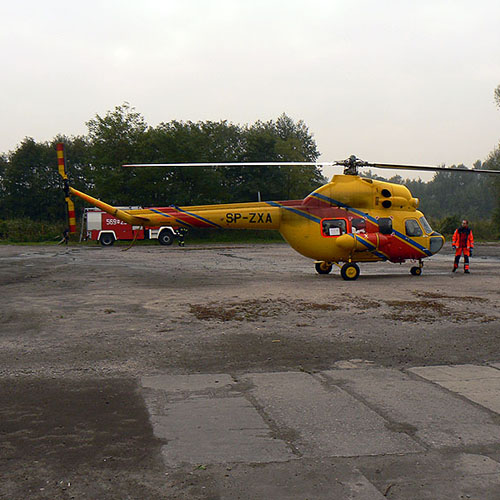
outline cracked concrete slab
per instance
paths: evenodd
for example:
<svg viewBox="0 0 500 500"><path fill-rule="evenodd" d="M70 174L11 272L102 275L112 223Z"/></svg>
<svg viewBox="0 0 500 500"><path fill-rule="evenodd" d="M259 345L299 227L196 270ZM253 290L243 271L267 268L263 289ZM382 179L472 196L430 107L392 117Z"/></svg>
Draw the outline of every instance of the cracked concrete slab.
<svg viewBox="0 0 500 500"><path fill-rule="evenodd" d="M243 397L209 399L200 398L172 403L168 408L167 415L154 415L151 419L155 436L167 442L161 449L166 465L175 467L183 463L198 464L236 462L251 462L256 463L267 462L286 461L295 457L285 443L272 437L271 432L253 406Z"/></svg>
<svg viewBox="0 0 500 500"><path fill-rule="evenodd" d="M495 368L486 366L464 365L454 365L450 366L439 366L419 367L411 368L408 371L462 396L492 411L500 414L500 370Z"/></svg>
<svg viewBox="0 0 500 500"><path fill-rule="evenodd" d="M403 431L415 436L419 441L427 446L438 448L453 446L471 446L500 444L500 425L489 413L440 388L421 379L417 380L397 370L372 368L356 370L334 370L322 372L332 383L340 385L388 420L393 428L399 428Z"/></svg>
<svg viewBox="0 0 500 500"><path fill-rule="evenodd" d="M325 387L320 381L308 374L300 372L288 372L286 373L273 373L251 374L245 376L253 385L251 392L264 412L280 427L292 430L296 435L292 442L299 452L308 457L335 456L353 456L419 452L423 448L406 434L390 429L382 417L338 387Z"/></svg>
<svg viewBox="0 0 500 500"><path fill-rule="evenodd" d="M279 500L302 499L382 500L386 498L367 479L356 467L350 464L336 463L329 461L314 461L295 460L284 463L261 464L254 466L239 464L229 470L220 471L219 475L223 477L217 489L217 496L220 500L249 499L255 500L268 499Z"/></svg>
<svg viewBox="0 0 500 500"><path fill-rule="evenodd" d="M498 500L500 488L500 463L487 456L471 453L444 453L435 451L415 456L385 457L378 457L371 459L361 458L355 462L362 474L387 498L400 499L435 500L475 499L480 500Z"/></svg>

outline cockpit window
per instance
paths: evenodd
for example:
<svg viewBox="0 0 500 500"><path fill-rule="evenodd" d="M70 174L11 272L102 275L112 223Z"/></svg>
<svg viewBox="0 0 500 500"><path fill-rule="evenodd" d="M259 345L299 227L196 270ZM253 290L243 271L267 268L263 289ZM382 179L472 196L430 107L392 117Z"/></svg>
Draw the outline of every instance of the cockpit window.
<svg viewBox="0 0 500 500"><path fill-rule="evenodd" d="M421 217L419 220L426 234L431 234L433 231L432 227L430 225L426 219L425 217Z"/></svg>
<svg viewBox="0 0 500 500"><path fill-rule="evenodd" d="M323 236L339 236L346 233L347 227L345 219L322 219L322 232Z"/></svg>
<svg viewBox="0 0 500 500"><path fill-rule="evenodd" d="M406 235L412 237L418 237L423 235L423 233L422 229L418 223L417 220L413 219L407 219L405 222Z"/></svg>

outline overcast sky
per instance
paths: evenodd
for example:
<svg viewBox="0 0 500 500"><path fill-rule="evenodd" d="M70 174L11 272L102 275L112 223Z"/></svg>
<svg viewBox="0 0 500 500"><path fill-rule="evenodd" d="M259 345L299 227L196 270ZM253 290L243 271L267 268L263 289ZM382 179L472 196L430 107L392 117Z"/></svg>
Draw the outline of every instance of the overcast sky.
<svg viewBox="0 0 500 500"><path fill-rule="evenodd" d="M226 120L239 124L276 119L283 111L295 120L303 120L314 135L324 162L355 155L366 160L391 163L456 164L471 166L476 159L484 160L500 141L500 111L494 104L493 91L500 82L500 2L496 0L456 1L268 0L88 0L84 2L19 0L2 4L0 15L0 153L12 150L27 136L43 142L58 134L75 135L87 133L85 122L127 101L153 126L169 120Z"/></svg>

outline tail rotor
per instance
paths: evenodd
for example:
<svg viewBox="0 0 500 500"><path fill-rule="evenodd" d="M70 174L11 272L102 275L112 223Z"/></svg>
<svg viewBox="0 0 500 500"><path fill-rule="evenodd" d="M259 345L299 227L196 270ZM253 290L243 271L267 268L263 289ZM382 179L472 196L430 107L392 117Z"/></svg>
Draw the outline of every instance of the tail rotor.
<svg viewBox="0 0 500 500"><path fill-rule="evenodd" d="M72 234L76 234L76 224L75 209L74 204L70 197L69 188L69 180L66 171L66 165L64 145L63 143L57 143L57 151L58 167L59 173L63 179L64 187L65 200L67 207L67 227L64 232L64 238L66 239Z"/></svg>

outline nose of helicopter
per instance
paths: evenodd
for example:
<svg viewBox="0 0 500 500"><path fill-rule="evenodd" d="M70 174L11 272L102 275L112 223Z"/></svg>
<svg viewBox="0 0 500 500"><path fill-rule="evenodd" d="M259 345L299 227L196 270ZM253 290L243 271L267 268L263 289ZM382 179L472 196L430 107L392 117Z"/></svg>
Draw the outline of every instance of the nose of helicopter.
<svg viewBox="0 0 500 500"><path fill-rule="evenodd" d="M432 254L435 254L440 251L444 244L445 240L445 238L440 234L436 232L433 232L430 238L430 242L429 249Z"/></svg>

